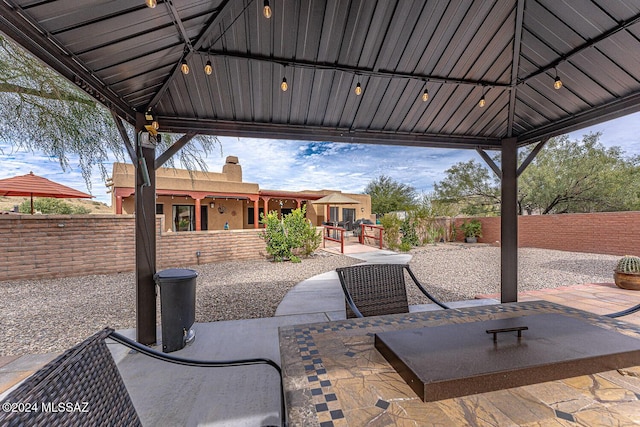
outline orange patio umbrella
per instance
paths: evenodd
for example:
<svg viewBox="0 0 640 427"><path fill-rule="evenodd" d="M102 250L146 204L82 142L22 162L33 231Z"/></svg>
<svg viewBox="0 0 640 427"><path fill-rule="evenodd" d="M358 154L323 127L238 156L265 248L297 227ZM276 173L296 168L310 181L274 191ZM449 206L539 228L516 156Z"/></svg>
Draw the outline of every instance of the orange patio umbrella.
<svg viewBox="0 0 640 427"><path fill-rule="evenodd" d="M27 196L31 198L31 214L34 214L33 201L33 197L56 198L92 198L93 196L33 174L31 171L29 174L5 179L0 179L0 196Z"/></svg>

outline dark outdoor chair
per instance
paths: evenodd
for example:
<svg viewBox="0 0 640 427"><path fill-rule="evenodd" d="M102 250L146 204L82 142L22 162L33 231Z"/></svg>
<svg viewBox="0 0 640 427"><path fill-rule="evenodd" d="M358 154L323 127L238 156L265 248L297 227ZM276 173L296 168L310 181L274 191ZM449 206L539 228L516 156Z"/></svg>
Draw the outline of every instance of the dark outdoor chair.
<svg viewBox="0 0 640 427"><path fill-rule="evenodd" d="M250 359L234 361L212 362L185 359L158 352L120 335L108 327L67 351L43 367L15 389L2 401L4 410L7 403L23 404L23 407L16 407L16 411L0 411L0 426L135 426L142 425L120 374L105 341L108 338L146 355L167 362L189 366L210 367L220 367L259 364L269 364L280 372L281 414L282 426L286 425L281 370L277 364L269 359ZM25 411L25 405L37 405L37 411ZM75 405L72 407L58 408L59 403ZM43 408L42 404L55 406Z"/></svg>
<svg viewBox="0 0 640 427"><path fill-rule="evenodd" d="M440 302L427 292L406 264L364 264L336 269L345 297L347 318L362 317L409 312L404 271L406 270L413 281L423 294L432 301L444 309L448 309L448 306Z"/></svg>
<svg viewBox="0 0 640 427"><path fill-rule="evenodd" d="M638 304L628 309L626 309L622 311L608 314L605 314L605 316L613 318L616 318L625 316L633 314L640 311L640 304Z"/></svg>

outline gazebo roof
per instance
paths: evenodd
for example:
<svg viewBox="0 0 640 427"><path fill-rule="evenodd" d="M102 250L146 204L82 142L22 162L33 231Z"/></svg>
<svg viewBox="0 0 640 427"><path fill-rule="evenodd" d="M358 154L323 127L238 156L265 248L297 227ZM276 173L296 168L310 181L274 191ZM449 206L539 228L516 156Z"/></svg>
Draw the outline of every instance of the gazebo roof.
<svg viewBox="0 0 640 427"><path fill-rule="evenodd" d="M135 123L136 112L152 111L162 131L326 141L498 149L502 138L516 137L520 146L640 110L640 2L599 0L588 1L528 0L475 1L369 0L270 0L271 19L263 17L264 0L158 0L157 8L147 8L142 0L59 0L55 1L7 0L0 3L0 30L131 123ZM191 69L186 76L179 70L183 59ZM553 87L556 74L565 85L557 91ZM204 65L210 60L214 72L205 75ZM359 82L363 90L359 97L353 91ZM478 102L484 94L486 106L479 109ZM284 76L289 90L279 89ZM421 99L426 88L430 98L425 102Z"/></svg>

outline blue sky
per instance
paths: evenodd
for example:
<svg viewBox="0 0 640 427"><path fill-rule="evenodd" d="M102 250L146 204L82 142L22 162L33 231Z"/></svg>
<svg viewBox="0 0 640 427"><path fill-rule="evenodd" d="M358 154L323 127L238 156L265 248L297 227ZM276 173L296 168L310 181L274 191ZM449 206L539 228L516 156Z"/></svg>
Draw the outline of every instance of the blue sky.
<svg viewBox="0 0 640 427"><path fill-rule="evenodd" d="M286 190L296 191L308 189L335 189L359 194L372 179L384 174L399 182L411 185L421 192L433 191L433 184L443 179L445 171L455 163L472 159L482 160L474 150L460 150L351 144L324 142L312 142L222 137L222 155L219 149L207 158L208 171L220 172L227 155L237 156L243 169L243 181L259 183L261 189ZM63 172L56 159L52 159L41 153L13 152L10 147L0 145L0 179L32 172L82 191L88 191L75 158L70 158L71 168ZM601 142L606 146L620 146L627 155L640 155L640 112L569 134L572 139L580 139L584 134L597 131L602 132ZM111 204L99 171L96 168L92 177L92 193L95 200Z"/></svg>

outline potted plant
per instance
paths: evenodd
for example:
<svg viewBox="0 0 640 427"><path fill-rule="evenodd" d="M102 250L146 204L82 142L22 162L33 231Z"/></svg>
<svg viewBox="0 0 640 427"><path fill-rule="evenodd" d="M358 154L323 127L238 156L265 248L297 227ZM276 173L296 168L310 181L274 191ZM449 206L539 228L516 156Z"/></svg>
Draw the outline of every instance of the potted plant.
<svg viewBox="0 0 640 427"><path fill-rule="evenodd" d="M614 280L616 285L622 289L635 290L640 290L640 257L634 256L626 255L619 260L614 271Z"/></svg>
<svg viewBox="0 0 640 427"><path fill-rule="evenodd" d="M472 220L463 222L460 226L460 228L465 238L465 242L470 243L476 243L478 237L482 237L482 224L477 218Z"/></svg>

